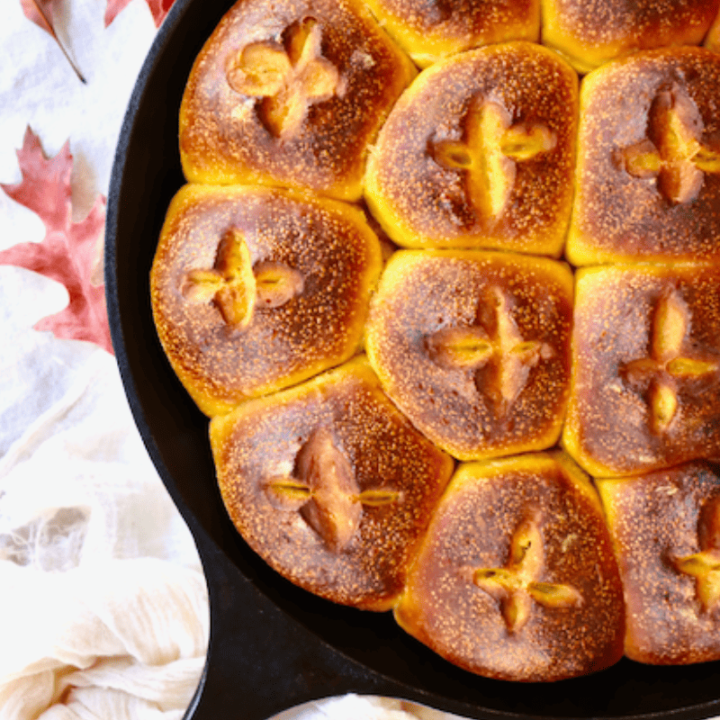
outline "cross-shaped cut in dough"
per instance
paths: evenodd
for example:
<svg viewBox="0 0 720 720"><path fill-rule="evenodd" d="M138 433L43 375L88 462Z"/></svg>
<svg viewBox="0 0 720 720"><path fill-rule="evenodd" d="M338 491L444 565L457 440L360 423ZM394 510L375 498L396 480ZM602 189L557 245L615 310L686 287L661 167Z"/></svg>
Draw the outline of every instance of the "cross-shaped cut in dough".
<svg viewBox="0 0 720 720"><path fill-rule="evenodd" d="M720 498L713 498L703 510L699 524L699 536L701 551L687 556L674 558L673 563L679 572L692 576L696 581L696 594L703 612L707 613L713 611L720 603Z"/></svg>
<svg viewBox="0 0 720 720"><path fill-rule="evenodd" d="M702 125L702 119L696 105L683 89L675 88L659 92L650 106L646 139L622 150L626 171L636 178L656 180L659 193L671 204L687 203L695 199L699 193L704 181L705 173L720 173L720 151L702 145L698 138Z"/></svg>
<svg viewBox="0 0 720 720"><path fill-rule="evenodd" d="M247 327L252 318L256 295L256 281L253 273L251 256L243 235L239 230L231 229L224 234L218 246L214 267L207 270L192 270L186 276L183 290L186 298L195 302L213 302L227 324L239 327Z"/></svg>
<svg viewBox="0 0 720 720"><path fill-rule="evenodd" d="M435 361L445 366L473 370L477 390L488 397L498 418L506 417L514 403L527 384L531 370L543 359L548 359L552 354L552 349L547 345L538 341L526 340L521 333L513 316L507 296L499 287L491 287L488 298L480 298L475 324L470 326L445 328L432 335L428 340L429 353Z"/></svg>
<svg viewBox="0 0 720 720"><path fill-rule="evenodd" d="M534 602L548 608L579 607L583 601L580 592L571 585L545 582L540 580L544 570L545 555L542 537L539 527L541 517L536 513L531 515L520 524L512 536L508 561L504 567L492 568L481 568L474 570L473 579L474 584L500 602L501 611L508 630L512 633L520 631L529 620Z"/></svg>
<svg viewBox="0 0 720 720"><path fill-rule="evenodd" d="M269 40L250 44L232 57L227 69L228 84L238 93L261 99L258 108L261 120L272 134L281 139L289 139L297 134L303 123L310 105L327 100L340 91L341 81L339 70L321 54L321 27L313 17L290 26L287 39L284 45Z"/></svg>
<svg viewBox="0 0 720 720"><path fill-rule="evenodd" d="M360 524L364 506L378 506L392 503L400 500L400 493L392 490L370 489L361 492L350 461L333 434L327 427L322 426L315 430L300 450L296 459L294 472L291 476L274 478L267 483L266 489L274 500L288 509L299 511L304 520L317 534L331 551L340 552L347 546L355 535Z"/></svg>
<svg viewBox="0 0 720 720"><path fill-rule="evenodd" d="M226 324L239 328L247 327L251 321L258 303L263 307L275 308L283 305L302 291L304 284L302 274L282 263L266 261L253 265L249 249L242 232L236 229L230 229L222 237L218 247L214 267L207 270L191 270L185 277L183 291L185 297L194 302L213 302Z"/></svg>
<svg viewBox="0 0 720 720"><path fill-rule="evenodd" d="M680 382L702 377L717 372L720 366L717 360L700 359L683 356L682 349L690 324L690 310L676 289L661 297L655 309L650 334L648 356L624 364L620 369L621 376L631 388L638 391L649 384L650 427L657 435L666 431L677 414L678 404L678 386Z"/></svg>
<svg viewBox="0 0 720 720"><path fill-rule="evenodd" d="M556 135L545 125L512 124L512 116L500 103L489 101L474 101L466 118L464 141L441 141L434 144L433 153L435 161L448 169L464 171L466 179L467 197L480 218L491 224L501 216L510 199L516 180L517 164L531 159L554 148L557 141Z"/></svg>

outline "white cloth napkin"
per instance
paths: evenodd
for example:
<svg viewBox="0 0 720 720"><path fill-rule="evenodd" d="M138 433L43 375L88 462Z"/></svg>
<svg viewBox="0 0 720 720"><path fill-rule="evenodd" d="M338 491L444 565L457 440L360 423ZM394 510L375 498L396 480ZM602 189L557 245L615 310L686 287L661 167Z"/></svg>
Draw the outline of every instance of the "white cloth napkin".
<svg viewBox="0 0 720 720"><path fill-rule="evenodd" d="M205 582L191 536L148 459L128 409L114 357L89 343L65 340L31 329L38 320L63 309L68 295L61 285L24 269L0 265L0 720L174 720L183 716L197 686L204 665L208 634L208 609ZM74 159L72 190L74 221L86 216L98 194L107 195L113 155L124 111L141 64L156 32L146 2L132 0L107 29L103 23L105 3L100 0L54 0L57 33L88 82L81 84L52 38L23 16L19 0L5 0L0 35L3 63L0 72L0 183L13 184L22 180L16 157L28 125L38 136L48 157L55 156L68 139ZM284 712L283 718L390 720L412 717L437 718L440 714L395 701L349 696ZM0 250L22 242L41 242L45 232L39 217L0 192Z"/></svg>

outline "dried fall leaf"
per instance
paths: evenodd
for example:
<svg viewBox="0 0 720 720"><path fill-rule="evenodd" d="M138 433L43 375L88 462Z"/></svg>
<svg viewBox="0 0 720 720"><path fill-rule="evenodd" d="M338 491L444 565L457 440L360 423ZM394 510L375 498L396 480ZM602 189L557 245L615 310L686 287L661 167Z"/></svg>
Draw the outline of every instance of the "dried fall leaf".
<svg viewBox="0 0 720 720"><path fill-rule="evenodd" d="M53 5L52 0L20 0L21 7L25 16L48 33L55 38L55 33L53 23Z"/></svg>
<svg viewBox="0 0 720 720"><path fill-rule="evenodd" d="M105 217L105 198L100 195L86 218L78 223L72 222L70 177L72 169L72 157L67 143L54 158L46 159L37 135L27 128L22 149L17 154L23 178L19 184L1 186L8 196L37 214L45 225L46 235L41 243L21 243L0 252L0 264L19 266L33 271L64 284L69 294L69 305L59 313L42 319L34 327L38 330L51 330L56 337L89 341L112 353L103 286L92 284L92 276L97 257L97 245L104 229Z"/></svg>
<svg viewBox="0 0 720 720"><path fill-rule="evenodd" d="M146 0L151 12L156 27L159 27L172 6L175 0ZM106 12L104 18L105 26L110 25L117 15L128 5L131 0L107 0Z"/></svg>
<svg viewBox="0 0 720 720"><path fill-rule="evenodd" d="M69 63L80 80L84 83L87 83L85 79L57 35L54 27L53 14L53 4L54 0L20 0L21 7L25 16L49 34L56 42Z"/></svg>

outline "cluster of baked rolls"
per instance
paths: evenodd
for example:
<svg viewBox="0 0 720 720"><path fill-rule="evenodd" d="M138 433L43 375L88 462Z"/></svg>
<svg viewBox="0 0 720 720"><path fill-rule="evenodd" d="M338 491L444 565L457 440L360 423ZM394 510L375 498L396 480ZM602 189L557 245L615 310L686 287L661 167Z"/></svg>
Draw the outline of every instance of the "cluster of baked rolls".
<svg viewBox="0 0 720 720"><path fill-rule="evenodd" d="M650 664L690 663L720 658L720 469L712 460L720 457L720 53L720 0L366 0L239 0L209 38L188 79L180 116L180 151L187 182L169 208L152 271L152 301L158 334L174 371L210 421L210 437L221 492L230 517L248 544L287 579L331 601L378 611L393 609L400 626L453 663L485 676L518 681L558 680L597 671L626 656Z"/></svg>

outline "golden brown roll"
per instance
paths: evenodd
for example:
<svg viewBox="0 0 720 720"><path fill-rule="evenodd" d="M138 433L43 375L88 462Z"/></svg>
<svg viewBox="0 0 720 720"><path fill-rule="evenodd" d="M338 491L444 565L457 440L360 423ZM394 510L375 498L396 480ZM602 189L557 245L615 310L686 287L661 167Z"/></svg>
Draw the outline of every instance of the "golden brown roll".
<svg viewBox="0 0 720 720"><path fill-rule="evenodd" d="M360 0L282 0L270 3L265 0L244 0L235 4L217 27L196 60L187 83L180 114L180 146L183 168L188 181L214 184L257 183L311 189L343 200L360 198L367 149L397 97L415 74L412 64L379 27Z"/></svg>
<svg viewBox="0 0 720 720"><path fill-rule="evenodd" d="M361 357L302 385L259 400L248 401L230 414L212 419L210 437L222 495L230 517L249 545L277 571L303 588L336 602L374 610L385 610L392 606L404 585L407 570L453 468L452 460L420 435L384 395L366 360Z"/></svg>
<svg viewBox="0 0 720 720"><path fill-rule="evenodd" d="M572 69L554 53L531 43L515 42L470 51L438 63L422 72L400 99L383 128L368 163L366 198L370 209L392 239L400 245L415 248L436 247L501 249L560 256L570 215L575 144L578 77Z"/></svg>
<svg viewBox="0 0 720 720"><path fill-rule="evenodd" d="M600 480L597 485L603 502L623 581L627 621L625 652L628 657L639 662L655 664L687 664L720 659L720 477L716 463L698 462L633 478Z"/></svg>
<svg viewBox="0 0 720 720"><path fill-rule="evenodd" d="M160 340L177 375L202 411L211 416L228 411L246 398L272 392L308 378L351 357L360 347L370 297L382 265L379 243L358 209L340 202L277 189L188 185L181 189L170 206L152 268L151 288L154 317Z"/></svg>
<svg viewBox="0 0 720 720"><path fill-rule="evenodd" d="M693 264L667 266L638 264L592 268L577 272L573 343L573 371L571 395L563 436L564 446L586 470L596 477L634 475L698 458L720 456L720 266Z"/></svg>
<svg viewBox="0 0 720 720"><path fill-rule="evenodd" d="M568 396L573 292L573 278L567 266L555 261L510 254L463 251L398 251L389 261L372 304L366 340L368 356L388 395L423 433L459 460L478 459L548 448L558 440Z"/></svg>
<svg viewBox="0 0 720 720"><path fill-rule="evenodd" d="M220 491L231 521L253 551L290 582L332 602L373 611L391 611L404 630L458 667L490 678L518 682L558 681L606 669L624 655L644 663L681 665L720 658L720 0L237 0L196 57L180 107L179 150L187 180L168 210L151 273L152 307L160 341L179 380L210 421L210 440ZM585 471L596 477L605 508Z"/></svg>
<svg viewBox="0 0 720 720"><path fill-rule="evenodd" d="M640 50L679 45L699 45L703 40L720 6L719 0L612 0L541 0L542 16L542 42L565 56L581 72L587 72L610 60Z"/></svg>
<svg viewBox="0 0 720 720"><path fill-rule="evenodd" d="M425 67L448 55L484 45L514 40L538 41L540 29L540 0L515 0L511 3L500 0L367 0L367 4L383 26L420 67Z"/></svg>
<svg viewBox="0 0 720 720"><path fill-rule="evenodd" d="M663 261L720 259L720 115L717 111L717 98L720 93L720 56L701 48L676 48L643 53L606 65L587 76L581 86L581 118L578 142L577 189L566 253L572 263L578 265L637 260Z"/></svg>
<svg viewBox="0 0 720 720"><path fill-rule="evenodd" d="M436 511L395 614L400 626L445 658L469 671L499 679L532 682L558 680L598 671L617 662L623 654L624 614L622 587L598 496L586 476L565 456L554 452L459 466Z"/></svg>

